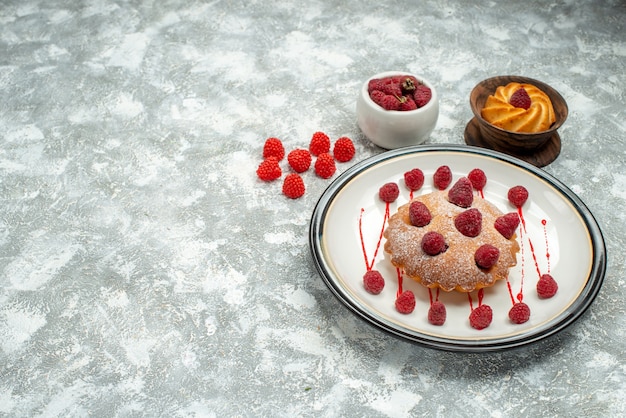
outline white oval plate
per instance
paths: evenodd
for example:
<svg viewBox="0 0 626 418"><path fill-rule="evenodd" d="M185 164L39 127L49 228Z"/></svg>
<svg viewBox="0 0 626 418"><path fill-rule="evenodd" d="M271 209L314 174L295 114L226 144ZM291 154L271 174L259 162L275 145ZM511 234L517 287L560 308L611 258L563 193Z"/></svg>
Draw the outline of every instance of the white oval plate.
<svg viewBox="0 0 626 418"><path fill-rule="evenodd" d="M322 279L339 300L354 313L376 327L405 339L435 348L458 351L493 351L524 345L554 334L574 322L592 303L601 287L606 269L606 252L602 233L593 216L580 199L564 185L544 171L513 157L483 148L451 145L412 147L386 152L358 163L343 173L328 187L319 200L312 215L309 238L312 255ZM469 317L472 308L478 306L478 293L440 292L438 299L446 305L447 319L442 326L431 325L427 319L431 295L428 289L407 278L402 278L402 288L412 290L416 297L416 309L410 314L401 314L394 307L400 280L383 249L384 237L374 261L374 269L380 271L386 283L382 293L373 295L365 291L362 278L367 269L360 238L361 229L367 258L371 263L383 225L385 205L378 197L378 189L387 182L396 182L401 190L400 197L389 206L391 214L409 200L409 191L404 184L403 174L410 169L420 168L425 174L425 184L415 195L425 194L433 190L432 174L442 165L449 166L453 174L453 183L476 167L485 171L488 180L484 190L484 198L495 204L505 213L517 210L508 202L507 193L512 186L522 185L529 190L529 199L522 208L527 232L518 231L518 241L522 249L518 256L518 264L510 270L509 278L484 291L482 302L492 307L493 320L489 327L479 331L470 326ZM507 314L520 292L531 311L530 319L525 324L512 324ZM553 276L559 285L557 294L549 299L539 299L535 287L540 274L548 272ZM362 211L361 228L358 221Z"/></svg>

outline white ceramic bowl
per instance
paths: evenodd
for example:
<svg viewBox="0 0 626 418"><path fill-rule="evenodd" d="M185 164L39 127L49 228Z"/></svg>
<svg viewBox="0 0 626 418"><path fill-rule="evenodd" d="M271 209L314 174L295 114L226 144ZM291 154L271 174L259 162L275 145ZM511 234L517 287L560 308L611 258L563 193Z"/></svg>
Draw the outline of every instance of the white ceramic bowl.
<svg viewBox="0 0 626 418"><path fill-rule="evenodd" d="M438 96L434 86L422 77L404 71L389 71L374 75L363 83L358 96L356 110L358 125L366 137L375 144L386 149L394 149L424 143L434 129L438 120L439 110ZM368 93L369 80L404 74L413 76L431 89L432 93L432 98L426 105L419 109L408 111L391 111L383 109L372 100Z"/></svg>

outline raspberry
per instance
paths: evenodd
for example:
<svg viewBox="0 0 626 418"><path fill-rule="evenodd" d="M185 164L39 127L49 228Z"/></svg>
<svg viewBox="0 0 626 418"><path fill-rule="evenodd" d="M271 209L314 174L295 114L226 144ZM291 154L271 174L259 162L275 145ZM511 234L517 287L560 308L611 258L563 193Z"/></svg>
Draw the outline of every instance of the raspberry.
<svg viewBox="0 0 626 418"><path fill-rule="evenodd" d="M445 165L438 167L433 176L434 184L437 189L442 190L446 189L452 181L452 174L450 168Z"/></svg>
<svg viewBox="0 0 626 418"><path fill-rule="evenodd" d="M400 102L395 96L388 95L380 91L374 91L370 96L374 102L384 109L387 110L399 110Z"/></svg>
<svg viewBox="0 0 626 418"><path fill-rule="evenodd" d="M538 282L536 287L537 289L538 296L543 299L551 298L555 295L558 289L558 284L550 274L543 274Z"/></svg>
<svg viewBox="0 0 626 418"><path fill-rule="evenodd" d="M502 235L507 239L510 239L515 233L520 221L518 213L512 212L499 217L495 220L494 224L494 228Z"/></svg>
<svg viewBox="0 0 626 418"><path fill-rule="evenodd" d="M390 182L383 185L379 190L379 198L383 201L387 203L392 203L398 198L399 194L399 189L396 183Z"/></svg>
<svg viewBox="0 0 626 418"><path fill-rule="evenodd" d="M473 192L472 185L469 179L465 177L461 177L452 187L448 192L448 198L449 202L463 208L467 208L471 206L473 201Z"/></svg>
<svg viewBox="0 0 626 418"><path fill-rule="evenodd" d="M411 224L418 227L422 227L428 225L433 217L425 204L419 201L415 200L410 203L409 208L409 216Z"/></svg>
<svg viewBox="0 0 626 418"><path fill-rule="evenodd" d="M404 176L405 184L409 190L413 191L417 191L423 186L424 180L424 174L419 168L415 168L403 174Z"/></svg>
<svg viewBox="0 0 626 418"><path fill-rule="evenodd" d="M282 188L282 192L289 198L294 199L301 197L305 191L305 186L303 181L300 175L295 173L290 173L285 177Z"/></svg>
<svg viewBox="0 0 626 418"><path fill-rule="evenodd" d="M410 314L414 310L416 303L415 297L412 291L408 290L404 290L400 295L395 302L395 306L398 312L405 314Z"/></svg>
<svg viewBox="0 0 626 418"><path fill-rule="evenodd" d="M529 194L527 189L523 186L519 185L513 187L509 189L507 197L511 204L512 204L518 208L521 208L528 198Z"/></svg>
<svg viewBox="0 0 626 418"><path fill-rule="evenodd" d="M384 279L380 272L374 270L370 270L365 273L363 277L363 283L366 291L370 293L375 295L379 294L383 290L385 283Z"/></svg>
<svg viewBox="0 0 626 418"><path fill-rule="evenodd" d="M319 154L314 165L314 169L317 175L322 178L326 179L331 177L335 173L336 169L334 158L328 153Z"/></svg>
<svg viewBox="0 0 626 418"><path fill-rule="evenodd" d="M275 157L268 157L267 159L260 163L256 171L257 176L264 181L272 181L278 179L282 175L282 171L278 163L278 159Z"/></svg>
<svg viewBox="0 0 626 418"><path fill-rule="evenodd" d="M309 150L313 155L318 156L324 153L328 153L330 150L330 139L325 133L321 132L315 132L312 137L311 142L310 140Z"/></svg>
<svg viewBox="0 0 626 418"><path fill-rule="evenodd" d="M384 85L384 81L381 79L373 79L368 82L368 93L371 95L373 91L382 91Z"/></svg>
<svg viewBox="0 0 626 418"><path fill-rule="evenodd" d="M443 236L439 233L434 231L428 231L423 237L421 243L422 250L428 255L435 256L446 251L448 247Z"/></svg>
<svg viewBox="0 0 626 418"><path fill-rule="evenodd" d="M384 94L389 95L393 97L398 97L402 96L402 91L400 83L396 82L397 81L392 78L386 81L385 81L383 85L381 90Z"/></svg>
<svg viewBox="0 0 626 418"><path fill-rule="evenodd" d="M515 303L508 313L509 318L513 323L517 324L521 324L527 322L530 316L530 309L527 304L522 302L518 302L520 303Z"/></svg>
<svg viewBox="0 0 626 418"><path fill-rule="evenodd" d="M477 330L481 330L488 327L492 321L493 316L493 312L490 306L486 305L481 305L474 309L473 309L469 317L469 321L471 326Z"/></svg>
<svg viewBox="0 0 626 418"><path fill-rule="evenodd" d="M433 325L439 326L444 324L446 319L447 314L446 309L444 304L438 301L434 301L431 305L428 312L428 321Z"/></svg>
<svg viewBox="0 0 626 418"><path fill-rule="evenodd" d="M477 190L482 190L486 184L487 179L485 174L481 169L477 168L471 170L468 175L468 178L472 184L473 188Z"/></svg>
<svg viewBox="0 0 626 418"><path fill-rule="evenodd" d="M355 153L355 148L353 143L351 139L347 137L340 137L335 143L333 149L333 155L336 160L340 162L345 162L350 161L354 157Z"/></svg>
<svg viewBox="0 0 626 418"><path fill-rule="evenodd" d="M474 257L476 264L481 268L485 269L489 269L495 265L499 257L499 249L489 244L484 244L476 250Z"/></svg>
<svg viewBox="0 0 626 418"><path fill-rule="evenodd" d="M454 221L456 227L459 232L465 236L473 238L479 235L481 231L482 227L482 214L477 208L471 208L457 215Z"/></svg>
<svg viewBox="0 0 626 418"><path fill-rule="evenodd" d="M517 108L522 108L526 110L530 108L531 104L531 99L528 94L526 90L522 86L511 95L508 103Z"/></svg>
<svg viewBox="0 0 626 418"><path fill-rule="evenodd" d="M263 149L263 158L274 157L279 161L284 158L285 152L283 145L280 139L274 137L266 138Z"/></svg>
<svg viewBox="0 0 626 418"><path fill-rule="evenodd" d="M422 84L418 84L414 92L414 99L416 104L419 109L424 106L430 101L432 97L432 93L430 88Z"/></svg>
<svg viewBox="0 0 626 418"><path fill-rule="evenodd" d="M311 155L309 151L305 149L295 149L290 151L287 157L287 160L289 164L296 172L301 173L307 171L311 165L312 159Z"/></svg>
<svg viewBox="0 0 626 418"><path fill-rule="evenodd" d="M417 109L417 106L414 100L409 96L402 96L399 101L400 102L398 110L403 111L408 111Z"/></svg>

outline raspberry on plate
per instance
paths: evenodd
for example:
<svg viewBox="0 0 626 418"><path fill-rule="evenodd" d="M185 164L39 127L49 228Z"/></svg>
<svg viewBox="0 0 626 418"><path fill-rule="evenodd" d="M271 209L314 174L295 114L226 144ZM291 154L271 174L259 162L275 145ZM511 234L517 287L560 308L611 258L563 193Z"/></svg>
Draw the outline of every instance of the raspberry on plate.
<svg viewBox="0 0 626 418"><path fill-rule="evenodd" d="M262 180L267 182L275 180L281 177L282 173L280 166L276 157L271 156L261 162L256 171L257 176Z"/></svg>
<svg viewBox="0 0 626 418"><path fill-rule="evenodd" d="M413 169L408 171L404 173L404 178L405 184L409 190L413 191L417 191L423 186L424 182L424 175L422 170L418 168Z"/></svg>
<svg viewBox="0 0 626 418"><path fill-rule="evenodd" d="M307 171L311 165L312 159L311 155L309 151L305 149L293 149L287 156L287 160L289 164L296 172L301 173Z"/></svg>
<svg viewBox="0 0 626 418"><path fill-rule="evenodd" d="M484 171L478 168L469 171L468 178L472 184L473 188L477 190L482 190L486 184L487 179Z"/></svg>
<svg viewBox="0 0 626 418"><path fill-rule="evenodd" d="M558 289L558 284L550 274L543 274L540 279L537 283L536 287L539 298L545 299L553 297L556 293Z"/></svg>
<svg viewBox="0 0 626 418"><path fill-rule="evenodd" d="M284 157L285 153L284 147L280 139L274 137L266 138L263 149L263 158L274 157L280 162Z"/></svg>
<svg viewBox="0 0 626 418"><path fill-rule="evenodd" d="M285 178L283 183L282 190L283 194L291 199L295 199L301 197L305 192L305 186L303 181L300 175L295 173L289 173Z"/></svg>
<svg viewBox="0 0 626 418"><path fill-rule="evenodd" d="M451 169L446 164L442 166L438 167L433 176L434 185L437 189L442 190L446 189L450 184L452 180L452 174Z"/></svg>
<svg viewBox="0 0 626 418"><path fill-rule="evenodd" d="M370 270L365 273L363 277L363 282L365 290L370 293L375 295L380 294L384 287L385 281L383 277L379 271L374 270Z"/></svg>
<svg viewBox="0 0 626 418"><path fill-rule="evenodd" d="M507 196L510 203L517 207L517 208L521 208L527 200L529 195L528 190L523 186L519 185L513 187L509 189Z"/></svg>
<svg viewBox="0 0 626 418"><path fill-rule="evenodd" d="M335 159L339 162L348 162L354 157L355 153L355 148L353 143L351 139L347 137L340 137L335 143L333 149L333 155Z"/></svg>
<svg viewBox="0 0 626 418"><path fill-rule="evenodd" d="M481 305L474 309L473 309L469 317L470 325L477 330L481 330L488 327L491 324L493 316L493 312L490 306L486 305Z"/></svg>
<svg viewBox="0 0 626 418"><path fill-rule="evenodd" d="M414 310L416 303L414 293L410 290L404 290L399 296L396 300L395 305L398 312L405 314L410 314Z"/></svg>
<svg viewBox="0 0 626 418"><path fill-rule="evenodd" d="M516 324L520 324L524 323L528 321L530 317L530 309L528 305L522 302L514 304L512 308L510 309L508 314L509 318L512 322Z"/></svg>
<svg viewBox="0 0 626 418"><path fill-rule="evenodd" d="M312 155L318 156L324 153L328 153L330 150L330 138L324 133L319 131L314 133L310 142L309 149Z"/></svg>
<svg viewBox="0 0 626 418"><path fill-rule="evenodd" d="M428 321L430 324L440 326L444 324L447 316L447 312L445 306L442 302L438 301L434 301L431 305L428 312Z"/></svg>
<svg viewBox="0 0 626 418"><path fill-rule="evenodd" d="M390 182L383 185L379 190L379 198L383 201L387 203L392 203L398 198L399 194L399 189L396 183Z"/></svg>
<svg viewBox="0 0 626 418"><path fill-rule="evenodd" d="M323 179L327 179L331 177L335 173L336 169L335 161L332 155L326 152L318 155L314 165L314 169L316 174Z"/></svg>

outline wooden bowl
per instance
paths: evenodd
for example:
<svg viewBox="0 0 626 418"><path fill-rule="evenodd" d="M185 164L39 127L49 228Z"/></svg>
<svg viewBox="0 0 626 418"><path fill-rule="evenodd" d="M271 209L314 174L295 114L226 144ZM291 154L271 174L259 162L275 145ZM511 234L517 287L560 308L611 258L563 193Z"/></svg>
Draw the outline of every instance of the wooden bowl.
<svg viewBox="0 0 626 418"><path fill-rule="evenodd" d="M548 141L556 135L556 131L565 121L568 115L568 106L564 99L555 89L540 81L520 76L497 76L482 81L475 86L470 95L470 105L476 119L479 132L482 138L482 142L492 148L515 155L520 154L532 154L544 147ZM511 82L531 84L537 87L547 94L551 101L554 109L556 120L548 130L535 133L521 133L504 130L491 124L481 117L481 111L489 95L495 94L497 87L506 85Z"/></svg>

